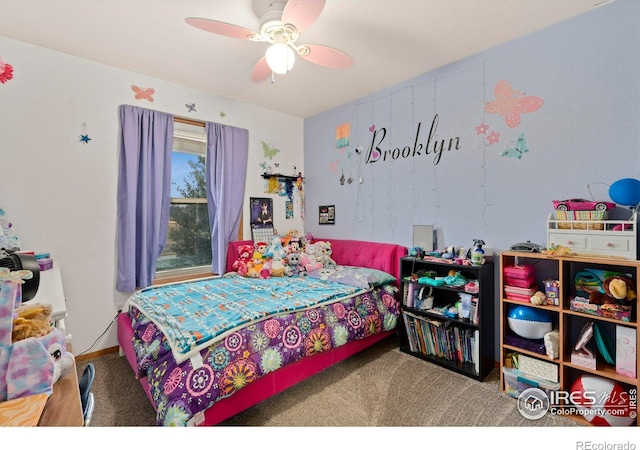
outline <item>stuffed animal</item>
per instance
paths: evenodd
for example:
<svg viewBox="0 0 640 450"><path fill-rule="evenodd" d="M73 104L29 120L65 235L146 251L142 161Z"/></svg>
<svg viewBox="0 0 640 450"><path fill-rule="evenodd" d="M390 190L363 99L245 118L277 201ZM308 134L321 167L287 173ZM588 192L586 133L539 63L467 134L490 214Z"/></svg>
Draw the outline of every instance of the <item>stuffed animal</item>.
<svg viewBox="0 0 640 450"><path fill-rule="evenodd" d="M300 271L301 263L301 253L288 253L285 258L287 263L284 268L286 276L294 276L299 274L301 270Z"/></svg>
<svg viewBox="0 0 640 450"><path fill-rule="evenodd" d="M318 246L320 251L317 259L321 262L324 268L331 266L335 266L336 262L331 258L332 252L331 243L327 241L319 241L316 243Z"/></svg>
<svg viewBox="0 0 640 450"><path fill-rule="evenodd" d="M589 295L589 303L598 305L613 304L619 304L625 306L630 306L630 301L635 299L636 295L634 290L633 281L627 277L619 276L612 276L605 279L603 285L603 292L594 289Z"/></svg>
<svg viewBox="0 0 640 450"><path fill-rule="evenodd" d="M302 244L300 238L296 236L291 236L288 240L285 241L288 243L284 246L285 254L294 253L301 253L302 251Z"/></svg>
<svg viewBox="0 0 640 450"><path fill-rule="evenodd" d="M262 242L257 242L254 246L255 249L252 256L251 260L248 264L247 276L252 277L264 277L264 272L261 276L261 272L263 269L263 265L265 261L264 255L267 249L267 243L260 241Z"/></svg>
<svg viewBox="0 0 640 450"><path fill-rule="evenodd" d="M301 254L301 263L305 271L310 272L319 269L323 267L322 262L317 259L321 256L319 249L316 243L308 243L305 247L305 252Z"/></svg>
<svg viewBox="0 0 640 450"><path fill-rule="evenodd" d="M47 304L38 304L28 305L23 304L15 310L13 322L12 339L12 343L32 337L39 337L44 336L52 331L51 320L52 306Z"/></svg>
<svg viewBox="0 0 640 450"><path fill-rule="evenodd" d="M545 293L541 291L536 291L530 298L530 302L533 304L538 305L542 305L546 303L547 303L547 299Z"/></svg>
<svg viewBox="0 0 640 450"><path fill-rule="evenodd" d="M240 275L245 276L248 271L248 265L252 260L253 246L249 245L240 245L238 248L238 257L232 264L231 269Z"/></svg>
<svg viewBox="0 0 640 450"><path fill-rule="evenodd" d="M285 275L285 266L282 259L273 259L270 263L270 272L271 276L277 277L281 277Z"/></svg>
<svg viewBox="0 0 640 450"><path fill-rule="evenodd" d="M280 260L284 257L286 253L281 243L280 237L276 236L272 240L271 244L267 248L263 256L269 258L276 260Z"/></svg>
<svg viewBox="0 0 640 450"><path fill-rule="evenodd" d="M73 355L66 351L66 340L64 335L58 328L52 328L49 322L52 306L42 304L26 305L21 303L21 282L11 277L3 270L0 284L0 357L0 401L4 401L41 393L52 394L53 385L59 378L64 369L73 365Z"/></svg>

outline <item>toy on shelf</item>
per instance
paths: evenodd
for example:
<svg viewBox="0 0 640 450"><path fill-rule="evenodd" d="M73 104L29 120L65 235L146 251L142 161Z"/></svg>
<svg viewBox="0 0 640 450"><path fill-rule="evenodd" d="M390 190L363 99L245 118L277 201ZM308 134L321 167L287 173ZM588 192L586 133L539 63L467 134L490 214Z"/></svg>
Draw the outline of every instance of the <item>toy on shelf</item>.
<svg viewBox="0 0 640 450"><path fill-rule="evenodd" d="M606 271L598 269L585 268L584 270L577 273L575 277L575 296L570 302L571 310L613 319L621 320L626 322L630 321L632 310L636 297L632 275L619 272Z"/></svg>
<svg viewBox="0 0 640 450"><path fill-rule="evenodd" d="M482 247L486 243L480 239L474 239L474 248L471 253L471 261L472 265L477 266L481 266L485 261L485 257L484 259L485 252Z"/></svg>
<svg viewBox="0 0 640 450"><path fill-rule="evenodd" d="M570 390L570 398L573 403L580 407L580 412L587 421L596 426L628 426L633 424L636 418L635 407L632 407L629 401L630 394L619 382L609 379L594 375L582 374L573 383Z"/></svg>
<svg viewBox="0 0 640 450"><path fill-rule="evenodd" d="M508 315L508 324L511 330L517 335L527 339L543 339L545 334L552 330L552 321L551 314L547 311L530 307L517 305L510 308Z"/></svg>

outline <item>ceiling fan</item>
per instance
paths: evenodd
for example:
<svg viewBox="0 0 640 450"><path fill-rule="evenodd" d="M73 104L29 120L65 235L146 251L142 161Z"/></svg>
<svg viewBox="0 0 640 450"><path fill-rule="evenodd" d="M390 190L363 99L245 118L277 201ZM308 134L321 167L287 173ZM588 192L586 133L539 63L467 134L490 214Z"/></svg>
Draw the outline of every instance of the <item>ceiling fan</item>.
<svg viewBox="0 0 640 450"><path fill-rule="evenodd" d="M202 30L229 37L257 42L265 42L269 45L264 56L257 61L252 70L251 77L254 82L260 82L270 77L274 82L274 74L284 74L289 72L293 66L296 54L310 62L327 68L349 68L353 62L352 58L345 53L332 47L316 44L296 44L300 34L317 20L325 5L326 0L253 0L253 12L260 18L260 25L258 33L240 26L210 19L190 17L185 19L186 23Z"/></svg>

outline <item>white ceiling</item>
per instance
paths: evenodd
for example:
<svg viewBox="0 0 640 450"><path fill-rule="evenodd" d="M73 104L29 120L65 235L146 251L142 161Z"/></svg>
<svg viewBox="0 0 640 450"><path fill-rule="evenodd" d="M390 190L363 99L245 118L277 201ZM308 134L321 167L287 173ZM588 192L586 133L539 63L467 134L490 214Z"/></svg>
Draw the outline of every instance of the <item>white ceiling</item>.
<svg viewBox="0 0 640 450"><path fill-rule="evenodd" d="M228 38L203 31L185 24L185 17L199 17L223 21L258 31L259 19L253 12L251 0L0 0L0 35L80 57L301 117L308 117L561 21L589 10L611 0L328 0L318 20L302 33L297 44L322 44L342 50L354 59L353 67L346 69L331 69L315 65L299 58L289 74L276 76L276 81L252 82L249 75L253 66L264 53L268 44Z"/></svg>

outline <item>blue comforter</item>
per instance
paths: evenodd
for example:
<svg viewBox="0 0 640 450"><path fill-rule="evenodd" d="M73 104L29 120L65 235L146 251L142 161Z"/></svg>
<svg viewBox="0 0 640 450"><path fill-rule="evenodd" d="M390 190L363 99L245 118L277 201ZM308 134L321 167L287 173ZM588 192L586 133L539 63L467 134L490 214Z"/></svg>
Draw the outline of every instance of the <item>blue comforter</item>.
<svg viewBox="0 0 640 450"><path fill-rule="evenodd" d="M129 307L134 306L158 327L165 335L177 362L181 363L203 348L211 345L213 341L221 339L246 325L281 313L298 311L337 301L367 290L344 284L319 280L308 277L274 277L266 279L248 278L233 274L228 276L152 287L140 291L130 297Z"/></svg>

